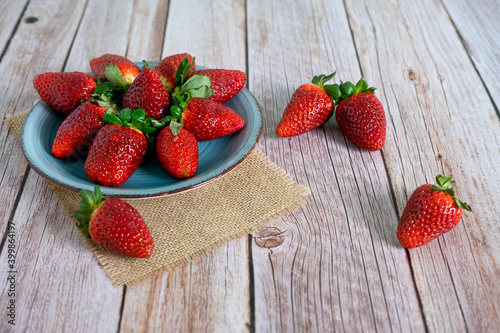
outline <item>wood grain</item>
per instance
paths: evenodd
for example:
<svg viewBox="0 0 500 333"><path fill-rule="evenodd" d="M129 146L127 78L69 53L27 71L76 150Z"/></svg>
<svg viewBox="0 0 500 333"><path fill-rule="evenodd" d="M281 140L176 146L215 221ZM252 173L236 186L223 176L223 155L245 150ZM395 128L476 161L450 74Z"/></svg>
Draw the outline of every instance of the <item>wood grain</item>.
<svg viewBox="0 0 500 333"><path fill-rule="evenodd" d="M451 24L442 5L434 1L424 1L420 3L402 2L393 7L389 2L375 4L366 0L361 5L348 2L347 7L363 73L378 89L378 93L386 102L389 122L387 142L383 152L395 195L398 213L401 214L408 197L418 185L434 181L434 176L439 173L452 173L457 182L457 194L474 208L474 213L465 213L458 227L424 247L408 251L429 331L493 331L500 326L498 308L500 296L496 283L500 267L500 254L495 249L500 240L494 222L489 216L497 216L499 209L492 199L499 195L500 187L482 182L491 175L495 175L499 158L500 123L489 98L454 28ZM499 184L498 176L489 179L495 184Z"/></svg>
<svg viewBox="0 0 500 333"><path fill-rule="evenodd" d="M339 80L356 80L360 78L359 66L346 15L341 1L329 2L314 1L292 5L280 2L250 1L247 6L248 24L254 28L248 35L250 87L263 106L266 126L261 144L268 156L291 174L298 183L309 187L312 192L310 203L295 213L271 225L282 231L285 239L280 246L269 249L252 245L255 277L255 304L257 331L264 331L423 331L424 325L405 250L397 245L395 234L397 219L392 201L390 185L381 153L362 151L346 140L332 120L323 128L289 139L276 137L274 130L293 91L300 85L311 80L314 75L337 71Z"/></svg>
<svg viewBox="0 0 500 333"><path fill-rule="evenodd" d="M500 117L499 107L500 103L500 84L498 79L500 76L500 69L498 65L500 61L500 26L500 2L492 0L484 0L473 2L461 0L453 1L443 0L444 7L458 33L464 46L488 92L496 107L496 113ZM462 82L466 84L469 82Z"/></svg>
<svg viewBox="0 0 500 333"><path fill-rule="evenodd" d="M159 331L196 332L202 331L217 332L240 332L248 330L247 326L250 322L248 255L246 238L228 243L214 252L172 272L135 286L127 288L121 325L123 331L140 331L143 327L154 328ZM172 54L187 52L196 57L196 63L204 66L245 70L246 51L245 46L245 18L243 1L204 2L190 1L171 1L169 9L162 54L162 58ZM138 306L147 297L148 306ZM184 16L188 7L189 18ZM189 24L184 23L189 19Z"/></svg>

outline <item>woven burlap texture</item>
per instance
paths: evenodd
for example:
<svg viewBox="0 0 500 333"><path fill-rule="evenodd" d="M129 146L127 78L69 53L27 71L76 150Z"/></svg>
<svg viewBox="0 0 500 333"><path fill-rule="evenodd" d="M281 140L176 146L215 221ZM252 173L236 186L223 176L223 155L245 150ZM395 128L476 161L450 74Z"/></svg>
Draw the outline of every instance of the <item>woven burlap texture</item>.
<svg viewBox="0 0 500 333"><path fill-rule="evenodd" d="M306 197L310 192L307 188L297 185L286 172L270 161L260 149L255 148L246 159L230 172L220 178L195 189L171 195L153 198L126 200L140 212L149 227L155 243L155 247L152 256L146 259L129 258L117 255L90 241L89 245L115 286L135 283L163 272L172 270L210 252L229 241L249 234L268 224L273 220L296 209L306 202ZM76 192L66 190L48 183L55 192L68 215L73 219L73 211L78 208L80 197ZM28 112L11 116L6 119L13 133L20 137L23 122Z"/></svg>

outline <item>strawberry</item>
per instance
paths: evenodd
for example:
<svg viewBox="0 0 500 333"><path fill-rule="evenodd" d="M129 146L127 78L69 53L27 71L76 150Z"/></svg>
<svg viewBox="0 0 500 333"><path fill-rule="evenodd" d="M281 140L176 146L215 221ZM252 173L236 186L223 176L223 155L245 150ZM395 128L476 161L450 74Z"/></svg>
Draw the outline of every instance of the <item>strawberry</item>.
<svg viewBox="0 0 500 333"><path fill-rule="evenodd" d="M340 86L341 95L336 100L337 106L335 116L339 127L346 137L359 147L372 151L380 150L384 145L386 134L386 121L384 109L382 104L374 94L375 88L371 87L369 88L364 78L361 78L355 86L350 82L341 83Z"/></svg>
<svg viewBox="0 0 500 333"><path fill-rule="evenodd" d="M193 57L187 53L182 53L169 56L161 60L155 68L154 68L158 73L163 84L169 93L172 93L176 86L176 75L178 67L185 58L187 58L187 62L191 64L190 70L195 70L196 68L195 62Z"/></svg>
<svg viewBox="0 0 500 333"><path fill-rule="evenodd" d="M333 113L334 105L332 98L334 98L334 93L331 89L336 85L325 85L325 83L334 77L335 73L326 76L324 75L315 76L311 83L304 84L297 88L293 94L288 104L276 129L276 134L281 137L290 137L299 135L315 129L321 126L329 120Z"/></svg>
<svg viewBox="0 0 500 333"><path fill-rule="evenodd" d="M82 100L90 98L92 94L97 86L95 78L88 74L80 72L69 72L59 73L47 72L36 76L33 80L34 87L37 91L43 101L60 113L67 116L80 105Z"/></svg>
<svg viewBox="0 0 500 333"><path fill-rule="evenodd" d="M103 126L96 135L92 143L84 168L87 175L92 181L108 186L119 186L128 180L139 166L144 158L148 144L149 134L155 131L155 127L151 126L152 119L145 119L145 112L141 109L137 109L132 113L132 109L122 109L119 114L119 117L106 113L103 118L108 125Z"/></svg>
<svg viewBox="0 0 500 333"><path fill-rule="evenodd" d="M190 66L186 57L179 66L176 78L177 86L172 95L174 105L170 108L170 112L174 120L178 120L185 128L195 136L198 141L205 141L212 140L232 134L244 126L244 120L233 110L209 99L213 95L213 91L210 87L213 81L207 76L200 74L192 75L184 82Z"/></svg>
<svg viewBox="0 0 500 333"><path fill-rule="evenodd" d="M179 123L171 122L169 127L166 127L161 130L157 138L156 147L157 156L161 164L168 174L176 178L187 178L193 176L197 170L198 166L198 144L194 135L180 125Z"/></svg>
<svg viewBox="0 0 500 333"><path fill-rule="evenodd" d="M238 70L216 69L201 69L188 74L186 78L188 79L194 75L201 74L210 77L212 81L211 88L214 92L210 99L216 102L223 104L225 103L239 92L244 86L246 82L246 74L243 72Z"/></svg>
<svg viewBox="0 0 500 333"><path fill-rule="evenodd" d="M418 247L426 244L432 240L454 228L460 221L462 214L462 208L471 211L470 206L466 203L459 201L453 188L448 188L448 186L456 182L452 180L452 174L446 177L442 175L437 175L436 180L437 185L426 184L419 187L413 192L406 205L398 225L397 236L403 247L408 248Z"/></svg>
<svg viewBox="0 0 500 333"><path fill-rule="evenodd" d="M217 139L234 133L244 127L245 122L234 110L208 99L202 98L191 98L187 103L186 107L181 116L180 121L189 132L193 133L198 141L205 141Z"/></svg>
<svg viewBox="0 0 500 333"><path fill-rule="evenodd" d="M103 83L96 88L90 99L79 106L63 121L58 130L52 146L52 154L57 158L61 158L80 155L84 156L88 150L96 133L104 124L103 117L105 113L116 113L116 106L113 102L115 88L111 83Z"/></svg>
<svg viewBox="0 0 500 333"><path fill-rule="evenodd" d="M73 111L63 122L59 128L52 146L52 154L57 158L62 158L67 157L81 153L88 149L91 143L93 138L97 132L104 124L103 118L106 108L94 103L90 101L86 101Z"/></svg>
<svg viewBox="0 0 500 333"><path fill-rule="evenodd" d="M107 198L103 197L99 187L95 185L94 192L86 190L79 192L83 199L78 210L74 211L74 217L79 221L77 225L84 235L108 250L124 256L139 258L146 258L151 256L154 246L154 242L148 227L139 213L136 209L126 202L118 198Z"/></svg>
<svg viewBox="0 0 500 333"><path fill-rule="evenodd" d="M112 77L108 77L108 73L106 71L108 64L112 64L116 66L119 70L121 78L126 84L131 84L138 75L139 75L140 71L139 67L133 62L123 56L111 54L105 54L90 61L90 66L93 73L96 77L102 76L102 81L112 81Z"/></svg>
<svg viewBox="0 0 500 333"><path fill-rule="evenodd" d="M170 103L170 98L169 94L163 85L157 72L153 69L149 67L144 67L140 73L126 92L123 99L122 106L126 108L136 109L140 108L144 110L146 114L146 117L159 120L163 117L163 113Z"/></svg>

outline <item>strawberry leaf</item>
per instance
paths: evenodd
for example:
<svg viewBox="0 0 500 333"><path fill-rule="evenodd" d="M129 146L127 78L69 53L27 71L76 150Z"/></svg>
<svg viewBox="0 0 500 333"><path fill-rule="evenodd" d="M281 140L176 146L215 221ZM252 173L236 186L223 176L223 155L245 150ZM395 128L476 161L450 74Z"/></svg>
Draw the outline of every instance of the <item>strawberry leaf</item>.
<svg viewBox="0 0 500 333"><path fill-rule="evenodd" d="M142 109L137 109L132 113L131 118L131 122L134 124L141 121L144 121L145 117L145 111Z"/></svg>
<svg viewBox="0 0 500 333"><path fill-rule="evenodd" d="M119 117L122 123L130 122L132 114L132 110L129 108L123 108L119 113Z"/></svg>
<svg viewBox="0 0 500 333"><path fill-rule="evenodd" d="M189 64L189 57L186 56L181 62L178 67L176 73L175 83L177 87L181 87L184 83L184 81L192 66L192 63L194 63L195 59L193 56L193 62Z"/></svg>
<svg viewBox="0 0 500 333"><path fill-rule="evenodd" d="M111 64L107 64L104 72L104 76L111 82L115 85L119 87L126 87L127 85L124 81L123 76L118 66L110 63Z"/></svg>
<svg viewBox="0 0 500 333"><path fill-rule="evenodd" d="M175 121L171 121L169 125L169 129L171 130L175 137L176 136L177 136L182 128L183 126L183 125Z"/></svg>
<svg viewBox="0 0 500 333"><path fill-rule="evenodd" d="M119 117L118 117L114 115L109 113L105 113L103 117L103 121L107 124L114 124L121 125L122 123L122 122Z"/></svg>
<svg viewBox="0 0 500 333"><path fill-rule="evenodd" d="M191 96L191 98L204 98L206 99L210 97L214 94L214 90L209 87L211 86L201 86L203 87L196 88L189 90L189 92ZM184 110L186 106L185 106L183 108ZM188 105L184 102L183 102L186 105Z"/></svg>
<svg viewBox="0 0 500 333"><path fill-rule="evenodd" d="M200 74L195 74L185 82L182 86L182 90L185 91L189 91L192 89L197 89L201 87L205 86L209 88L211 86L212 82L211 78L207 76ZM207 98L211 96L206 97Z"/></svg>

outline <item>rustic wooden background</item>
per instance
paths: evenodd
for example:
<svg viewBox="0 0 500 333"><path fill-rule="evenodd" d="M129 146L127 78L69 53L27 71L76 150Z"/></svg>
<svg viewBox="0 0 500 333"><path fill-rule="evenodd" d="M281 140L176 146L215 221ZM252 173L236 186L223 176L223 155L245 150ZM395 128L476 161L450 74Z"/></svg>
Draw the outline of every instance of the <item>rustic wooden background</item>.
<svg viewBox="0 0 500 333"><path fill-rule="evenodd" d="M49 188L26 163L17 139L2 122L0 134L0 227L3 237L0 247L0 332L145 332L149 331L286 332L499 332L500 322L500 222L500 180L498 174L500 159L500 2L496 0L380 0L327 0L287 1L257 0L211 1L177 0L126 1L2 0L0 4L0 118L30 109L39 99L31 83L34 75L48 71L89 71L88 60L104 53L123 54L133 60L158 60L173 53L190 52L201 66L240 69L248 74L247 86L261 104L265 127L258 146L298 182L313 191L308 204L258 233L227 244L210 255L135 286L115 289ZM333 120L320 129L292 139L278 138L273 132L294 89L317 74L336 71L338 80L357 80L363 74L387 109L387 141L381 152L362 151L345 139ZM398 243L395 229L407 199L418 185L433 181L436 173L453 173L460 198L473 206L454 230L419 249L405 250ZM16 224L16 326L8 325L7 223Z"/></svg>

